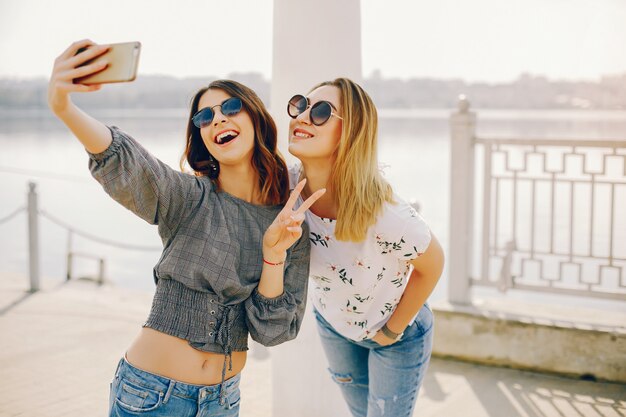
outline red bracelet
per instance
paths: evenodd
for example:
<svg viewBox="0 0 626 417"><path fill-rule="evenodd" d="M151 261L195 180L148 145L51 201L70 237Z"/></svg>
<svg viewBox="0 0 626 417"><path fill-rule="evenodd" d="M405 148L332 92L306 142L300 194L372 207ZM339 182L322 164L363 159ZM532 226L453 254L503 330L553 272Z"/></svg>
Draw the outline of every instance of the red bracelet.
<svg viewBox="0 0 626 417"><path fill-rule="evenodd" d="M284 261L279 262L277 263L273 263L268 261L264 259L263 258L263 262L267 264L272 266L276 266L284 264Z"/></svg>

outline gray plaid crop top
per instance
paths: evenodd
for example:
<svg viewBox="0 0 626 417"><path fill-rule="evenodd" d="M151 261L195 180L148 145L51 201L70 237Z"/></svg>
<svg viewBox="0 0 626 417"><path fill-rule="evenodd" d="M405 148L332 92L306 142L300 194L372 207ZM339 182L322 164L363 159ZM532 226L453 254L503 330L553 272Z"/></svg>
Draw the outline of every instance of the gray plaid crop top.
<svg viewBox="0 0 626 417"><path fill-rule="evenodd" d="M156 224L163 244L163 253L152 271L157 286L150 314L144 326L187 340L191 346L199 350L224 354L229 358L231 351L247 351L248 332L255 341L267 346L276 345L295 338L300 328L305 308L310 246L307 227L304 223L302 238L287 251L284 278L284 291L282 295L269 299L258 293L257 288L262 269L262 238L265 231L281 210L281 206L261 206L252 204L216 189L209 178L194 176L176 171L154 157L132 138L115 127L111 127L113 142L104 152L90 155L90 171L110 196L150 224Z"/></svg>

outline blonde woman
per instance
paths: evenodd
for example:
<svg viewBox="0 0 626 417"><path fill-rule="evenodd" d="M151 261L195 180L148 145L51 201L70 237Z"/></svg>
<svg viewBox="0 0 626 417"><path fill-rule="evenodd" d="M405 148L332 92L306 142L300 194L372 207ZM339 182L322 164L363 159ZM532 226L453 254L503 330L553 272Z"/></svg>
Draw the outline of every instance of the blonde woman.
<svg viewBox="0 0 626 417"><path fill-rule="evenodd" d="M441 247L422 218L410 205L394 194L390 185L381 177L377 159L377 111L371 99L359 85L348 79L341 78L315 86L307 96L297 94L288 102L288 112L291 118L288 150L302 162L289 171L292 184L307 178L301 199L321 188L326 188L327 192L311 206L306 215L311 240L310 293L321 339L328 360L332 377L339 386L350 410L355 417L392 416L410 416L431 355L433 332L433 315L426 303L441 274L444 260Z"/></svg>

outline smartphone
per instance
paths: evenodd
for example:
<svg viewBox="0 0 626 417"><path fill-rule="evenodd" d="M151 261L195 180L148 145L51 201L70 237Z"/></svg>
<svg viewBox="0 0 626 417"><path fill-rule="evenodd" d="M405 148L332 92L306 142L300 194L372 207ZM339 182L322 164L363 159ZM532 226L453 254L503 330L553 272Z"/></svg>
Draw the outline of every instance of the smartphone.
<svg viewBox="0 0 626 417"><path fill-rule="evenodd" d="M80 65L81 66L99 62L106 59L108 66L102 71L82 77L74 79L74 83L90 85L95 84L110 83L127 82L135 80L137 72L138 65L141 46L140 42L128 42L122 43L111 44L109 50L101 55ZM88 48L82 48L77 51L78 54L86 50Z"/></svg>

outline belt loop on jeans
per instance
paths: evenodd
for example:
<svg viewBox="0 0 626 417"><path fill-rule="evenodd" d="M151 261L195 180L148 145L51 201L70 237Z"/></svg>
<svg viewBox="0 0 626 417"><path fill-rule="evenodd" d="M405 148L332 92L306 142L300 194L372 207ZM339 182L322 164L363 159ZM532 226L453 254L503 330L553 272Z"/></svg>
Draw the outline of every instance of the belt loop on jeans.
<svg viewBox="0 0 626 417"><path fill-rule="evenodd" d="M168 401L171 394L176 383L177 382L173 380L169 380L169 385L163 400L163 404L167 404Z"/></svg>
<svg viewBox="0 0 626 417"><path fill-rule="evenodd" d="M115 373L115 378L117 379L119 375L120 369L122 365L125 360L125 356L119 360Z"/></svg>

